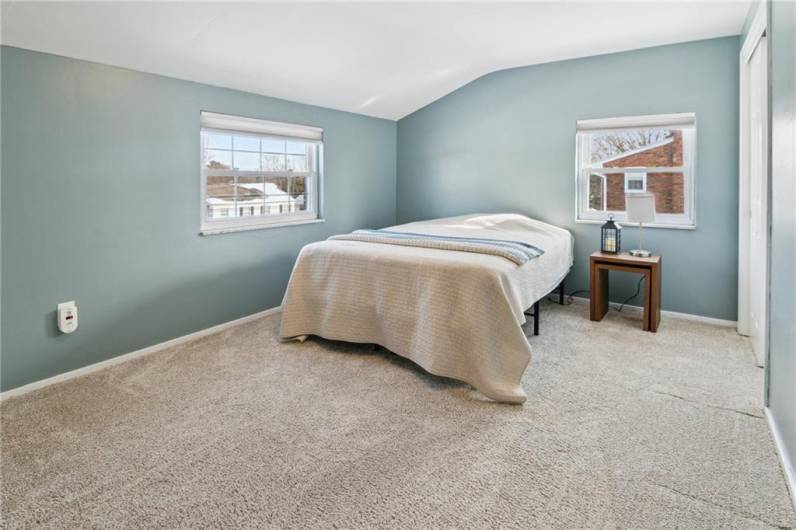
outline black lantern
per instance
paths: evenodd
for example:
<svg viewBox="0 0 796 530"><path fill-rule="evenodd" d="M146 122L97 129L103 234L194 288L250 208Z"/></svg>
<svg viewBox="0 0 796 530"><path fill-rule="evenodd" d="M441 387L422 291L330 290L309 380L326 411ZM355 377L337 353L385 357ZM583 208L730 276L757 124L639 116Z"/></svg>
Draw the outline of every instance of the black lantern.
<svg viewBox="0 0 796 530"><path fill-rule="evenodd" d="M608 220L601 228L601 252L615 254L620 251L620 238L621 226L613 222L613 215L610 215Z"/></svg>

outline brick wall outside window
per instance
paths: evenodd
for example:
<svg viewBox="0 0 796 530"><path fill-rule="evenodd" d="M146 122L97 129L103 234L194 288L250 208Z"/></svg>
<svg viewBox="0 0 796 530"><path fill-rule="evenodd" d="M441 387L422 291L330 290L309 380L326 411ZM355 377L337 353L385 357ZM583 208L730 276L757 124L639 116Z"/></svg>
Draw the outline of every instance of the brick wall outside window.
<svg viewBox="0 0 796 530"><path fill-rule="evenodd" d="M625 211L625 183L624 174L618 173L610 173L609 167L646 167L657 166L670 167L683 165L683 143L681 131L673 131L672 142L610 161L605 163L606 170L602 173L606 175L607 209L611 211ZM656 213L677 214L683 214L685 205L683 173L647 173L647 192L655 194ZM590 181L590 192L595 191L596 179Z"/></svg>

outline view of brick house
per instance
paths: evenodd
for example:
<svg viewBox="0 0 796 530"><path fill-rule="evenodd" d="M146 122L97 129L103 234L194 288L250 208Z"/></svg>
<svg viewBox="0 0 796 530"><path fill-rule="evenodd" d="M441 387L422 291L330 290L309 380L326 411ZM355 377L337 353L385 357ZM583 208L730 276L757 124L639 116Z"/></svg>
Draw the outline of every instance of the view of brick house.
<svg viewBox="0 0 796 530"><path fill-rule="evenodd" d="M644 192L655 194L656 212L668 214L682 214L685 207L683 173L646 173L641 169L638 173L591 173L589 183L589 207L601 211L625 211L625 193ZM674 130L669 138L602 161L602 168L652 167L675 167L683 165L683 148L682 131Z"/></svg>

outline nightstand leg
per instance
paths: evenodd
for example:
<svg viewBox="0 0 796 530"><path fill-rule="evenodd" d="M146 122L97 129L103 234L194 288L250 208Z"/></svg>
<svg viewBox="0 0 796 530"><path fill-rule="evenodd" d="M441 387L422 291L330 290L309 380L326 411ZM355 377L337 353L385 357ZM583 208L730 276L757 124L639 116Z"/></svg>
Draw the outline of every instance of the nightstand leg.
<svg viewBox="0 0 796 530"><path fill-rule="evenodd" d="M651 271L647 269L643 271L643 298L644 296L643 312L642 329L645 331L650 331L652 315L652 290Z"/></svg>
<svg viewBox="0 0 796 530"><path fill-rule="evenodd" d="M609 282L608 269L602 267L598 264L592 264L590 277L590 317L592 321L600 321L608 311L608 292Z"/></svg>
<svg viewBox="0 0 796 530"><path fill-rule="evenodd" d="M660 320L661 292L661 267L660 264L651 268L650 284L651 282L650 295L650 324L649 331L653 332L657 332L658 327Z"/></svg>

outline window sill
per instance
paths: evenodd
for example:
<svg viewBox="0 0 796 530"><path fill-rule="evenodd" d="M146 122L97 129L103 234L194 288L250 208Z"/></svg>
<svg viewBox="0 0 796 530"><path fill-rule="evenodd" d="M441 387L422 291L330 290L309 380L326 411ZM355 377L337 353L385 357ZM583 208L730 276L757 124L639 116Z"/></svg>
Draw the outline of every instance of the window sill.
<svg viewBox="0 0 796 530"><path fill-rule="evenodd" d="M218 235L228 233L277 228L323 223L325 222L325 218L318 218L314 219L296 220L275 223L237 226L215 227L209 226L201 228L199 235L205 236Z"/></svg>
<svg viewBox="0 0 796 530"><path fill-rule="evenodd" d="M685 230L695 230L697 225L670 224L664 223L644 223L643 228L650 228L674 229ZM607 221L605 220L577 219L574 221L578 224L597 224L602 225ZM620 220L614 220L622 226L637 227L639 223L631 223Z"/></svg>

